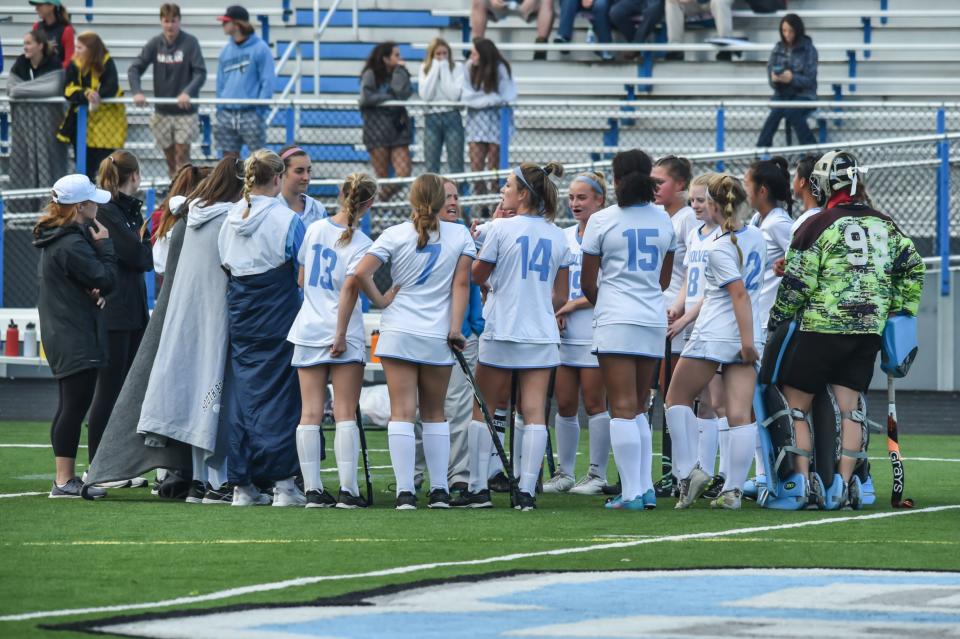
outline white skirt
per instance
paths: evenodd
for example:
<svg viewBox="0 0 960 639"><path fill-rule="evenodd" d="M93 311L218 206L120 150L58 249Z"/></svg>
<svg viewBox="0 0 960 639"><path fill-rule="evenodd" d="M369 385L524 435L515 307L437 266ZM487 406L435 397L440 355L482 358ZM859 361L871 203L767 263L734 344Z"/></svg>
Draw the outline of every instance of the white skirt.
<svg viewBox="0 0 960 639"><path fill-rule="evenodd" d="M452 366L455 361L445 338L429 337L394 331L381 331L374 354L380 358L396 359L418 364L441 366Z"/></svg>
<svg viewBox="0 0 960 639"><path fill-rule="evenodd" d="M330 351L330 347L314 347L295 344L292 362L292 367L309 367L326 364L334 365L339 364L356 363L365 364L366 347L361 347L348 343L346 351L338 357L334 357Z"/></svg>
<svg viewBox="0 0 960 639"><path fill-rule="evenodd" d="M689 340L692 334L692 331L695 323L691 323L679 334L671 340L671 353L677 355L681 354L686 344Z"/></svg>
<svg viewBox="0 0 960 639"><path fill-rule="evenodd" d="M481 336L479 347L479 362L484 365L497 368L516 369L530 369L553 368L559 366L560 362L559 349L557 344L551 343L546 344L497 340Z"/></svg>
<svg viewBox="0 0 960 639"><path fill-rule="evenodd" d="M590 344L570 344L560 343L560 361L561 365L573 368L598 368L599 364L596 355L592 354Z"/></svg>
<svg viewBox="0 0 960 639"><path fill-rule="evenodd" d="M740 354L741 346L739 342L706 341L698 339L691 339L686 345L682 353L682 357L693 359L702 359L715 362L722 365L743 363ZM762 353L762 344L755 343L758 353Z"/></svg>
<svg viewBox="0 0 960 639"><path fill-rule="evenodd" d="M592 350L594 354L626 355L647 357L657 359L663 359L666 347L666 327L655 327L627 324L610 324L595 327Z"/></svg>

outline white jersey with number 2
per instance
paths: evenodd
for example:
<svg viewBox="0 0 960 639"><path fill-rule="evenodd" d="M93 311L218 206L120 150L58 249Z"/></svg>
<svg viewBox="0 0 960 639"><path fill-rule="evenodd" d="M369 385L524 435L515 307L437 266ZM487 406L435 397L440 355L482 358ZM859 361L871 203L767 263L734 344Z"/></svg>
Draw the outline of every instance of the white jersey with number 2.
<svg viewBox="0 0 960 639"><path fill-rule="evenodd" d="M598 297L594 313L595 325L628 324L661 328L667 327L666 304L660 285L660 275L666 253L676 251L677 241L674 227L668 214L660 207L648 204L623 208L616 205L604 209L591 216L586 227L581 246L583 253L600 257L600 276Z"/></svg>

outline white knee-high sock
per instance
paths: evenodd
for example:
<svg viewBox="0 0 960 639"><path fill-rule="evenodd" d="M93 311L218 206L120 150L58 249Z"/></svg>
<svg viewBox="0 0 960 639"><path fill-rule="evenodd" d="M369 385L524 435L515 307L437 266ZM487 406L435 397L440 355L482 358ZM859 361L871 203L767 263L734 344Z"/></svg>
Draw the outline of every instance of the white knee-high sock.
<svg viewBox="0 0 960 639"><path fill-rule="evenodd" d="M610 422L610 438L616 464L620 474L623 500L627 501L632 500L642 495L641 467L642 463L642 443L636 419L627 419L613 418Z"/></svg>
<svg viewBox="0 0 960 639"><path fill-rule="evenodd" d="M397 486L396 491L398 495L402 492L415 493L414 478L414 471L416 452L415 424L407 422L389 421L388 426L388 438L391 461L394 471Z"/></svg>
<svg viewBox="0 0 960 639"><path fill-rule="evenodd" d="M219 463L213 466L208 463L207 468L208 481L215 490L220 488L228 481L227 466L227 455L223 455Z"/></svg>
<svg viewBox="0 0 960 639"><path fill-rule="evenodd" d="M666 408L666 421L669 429L671 440L671 455L674 473L680 480L688 477L697 463L697 447L699 436L699 425L696 417L689 406L677 405Z"/></svg>
<svg viewBox="0 0 960 639"><path fill-rule="evenodd" d="M714 472L716 461L718 442L718 420L715 418L698 418L699 426L698 462L702 469L712 476Z"/></svg>
<svg viewBox="0 0 960 639"><path fill-rule="evenodd" d="M757 424L753 423L729 428L729 458L728 473L723 490L742 489L750 468L752 454L754 453Z"/></svg>
<svg viewBox="0 0 960 639"><path fill-rule="evenodd" d="M334 445L339 481L341 489L347 491L353 496L359 496L357 477L357 472L359 452L359 429L356 421L345 421L336 423L336 427Z"/></svg>
<svg viewBox="0 0 960 639"><path fill-rule="evenodd" d="M610 449L610 415L605 411L594 415L590 415L588 419L589 435L589 442L590 472L606 481L606 475Z"/></svg>
<svg viewBox="0 0 960 639"><path fill-rule="evenodd" d="M502 447L505 447L506 419L507 411L503 409L498 409L494 411L493 419L493 423ZM489 466L489 477L492 477L501 472L506 472L499 457L493 448L491 450L491 458Z"/></svg>
<svg viewBox="0 0 960 639"><path fill-rule="evenodd" d="M207 483L208 476L207 467L205 461L206 452L204 449L193 446L191 447L192 469L192 480Z"/></svg>
<svg viewBox="0 0 960 639"><path fill-rule="evenodd" d="M522 471L523 445L524 435L525 437L526 427L518 413L515 420L515 428L513 452L513 472L515 478L519 478Z"/></svg>
<svg viewBox="0 0 960 639"><path fill-rule="evenodd" d="M577 449L579 444L580 430L579 418L576 414L571 417L565 417L558 414L555 419L555 425L559 471L572 477L574 473Z"/></svg>
<svg viewBox="0 0 960 639"><path fill-rule="evenodd" d="M424 454L430 478L431 489L441 489L448 492L447 472L449 467L450 447L450 438L449 423L445 421L436 423L422 422L422 437Z"/></svg>
<svg viewBox="0 0 960 639"><path fill-rule="evenodd" d="M320 467L322 452L321 448L320 425L299 425L296 434L297 450L303 478L305 491L317 490L323 492L323 486L320 476Z"/></svg>
<svg viewBox="0 0 960 639"><path fill-rule="evenodd" d="M652 469L653 465L653 442L651 426L648 421L646 413L641 413L636 416L635 421L637 425L641 443L640 489L641 493L645 493L649 490L653 489Z"/></svg>
<svg viewBox="0 0 960 639"><path fill-rule="evenodd" d="M468 428L469 481L468 489L473 492L487 489L489 476L490 454L493 443L486 425L483 421L472 420Z"/></svg>
<svg viewBox="0 0 960 639"><path fill-rule="evenodd" d="M718 433L719 453L720 459L718 473L725 478L729 475L728 469L729 465L729 425L726 417L718 418Z"/></svg>
<svg viewBox="0 0 960 639"><path fill-rule="evenodd" d="M519 490L530 495L534 495L537 481L540 476L541 465L546 449L547 436L546 425L540 424L525 425L525 430L523 442L523 453L519 486Z"/></svg>

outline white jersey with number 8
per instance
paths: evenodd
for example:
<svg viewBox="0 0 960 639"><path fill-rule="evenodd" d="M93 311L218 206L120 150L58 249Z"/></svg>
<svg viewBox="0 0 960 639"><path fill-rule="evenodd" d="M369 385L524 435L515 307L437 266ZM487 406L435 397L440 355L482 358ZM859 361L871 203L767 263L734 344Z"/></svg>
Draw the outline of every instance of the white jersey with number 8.
<svg viewBox="0 0 960 639"><path fill-rule="evenodd" d="M660 207L648 204L623 208L615 205L602 210L590 217L585 230L581 246L583 253L601 257L599 289L594 315L596 327L614 324L627 324L663 328L667 326L666 303L660 284L660 275L666 253L676 251L677 242L674 227L668 214Z"/></svg>
<svg viewBox="0 0 960 639"><path fill-rule="evenodd" d="M443 221L439 222L439 233L434 233L424 248L417 248L418 234L412 222L407 221L384 230L368 252L389 265L393 286L401 287L394 300L382 313L380 330L401 332L420 336L446 339L450 330L450 318L452 299L451 286L457 264L461 256L475 257L476 253L474 242L467 228L462 225Z"/></svg>
<svg viewBox="0 0 960 639"><path fill-rule="evenodd" d="M533 343L561 343L552 302L553 287L559 269L570 267L574 260L568 248L566 236L556 225L540 216L518 215L512 218L496 219L490 223L478 259L496 265L489 280L494 292L493 300L488 300L484 339Z"/></svg>
<svg viewBox="0 0 960 639"><path fill-rule="evenodd" d="M686 243L687 250L684 259L687 269L687 287L685 299L685 311L695 306L703 299L706 285L705 275L708 255L714 239L720 232L718 227L706 234L702 234L703 225L690 231Z"/></svg>

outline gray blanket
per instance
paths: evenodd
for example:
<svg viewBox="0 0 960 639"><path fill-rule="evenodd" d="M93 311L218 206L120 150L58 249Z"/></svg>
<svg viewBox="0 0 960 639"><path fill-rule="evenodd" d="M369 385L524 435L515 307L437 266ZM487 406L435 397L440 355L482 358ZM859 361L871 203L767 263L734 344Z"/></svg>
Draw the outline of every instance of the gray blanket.
<svg viewBox="0 0 960 639"><path fill-rule="evenodd" d="M157 448L144 445L144 438L137 431L143 400L160 341L161 334L186 230L185 220L181 218L176 223L172 232L164 284L141 343L107 425L95 458L88 470L87 483L98 483L133 478L155 468L185 469L188 477L192 466L190 446L170 439L165 447Z"/></svg>

